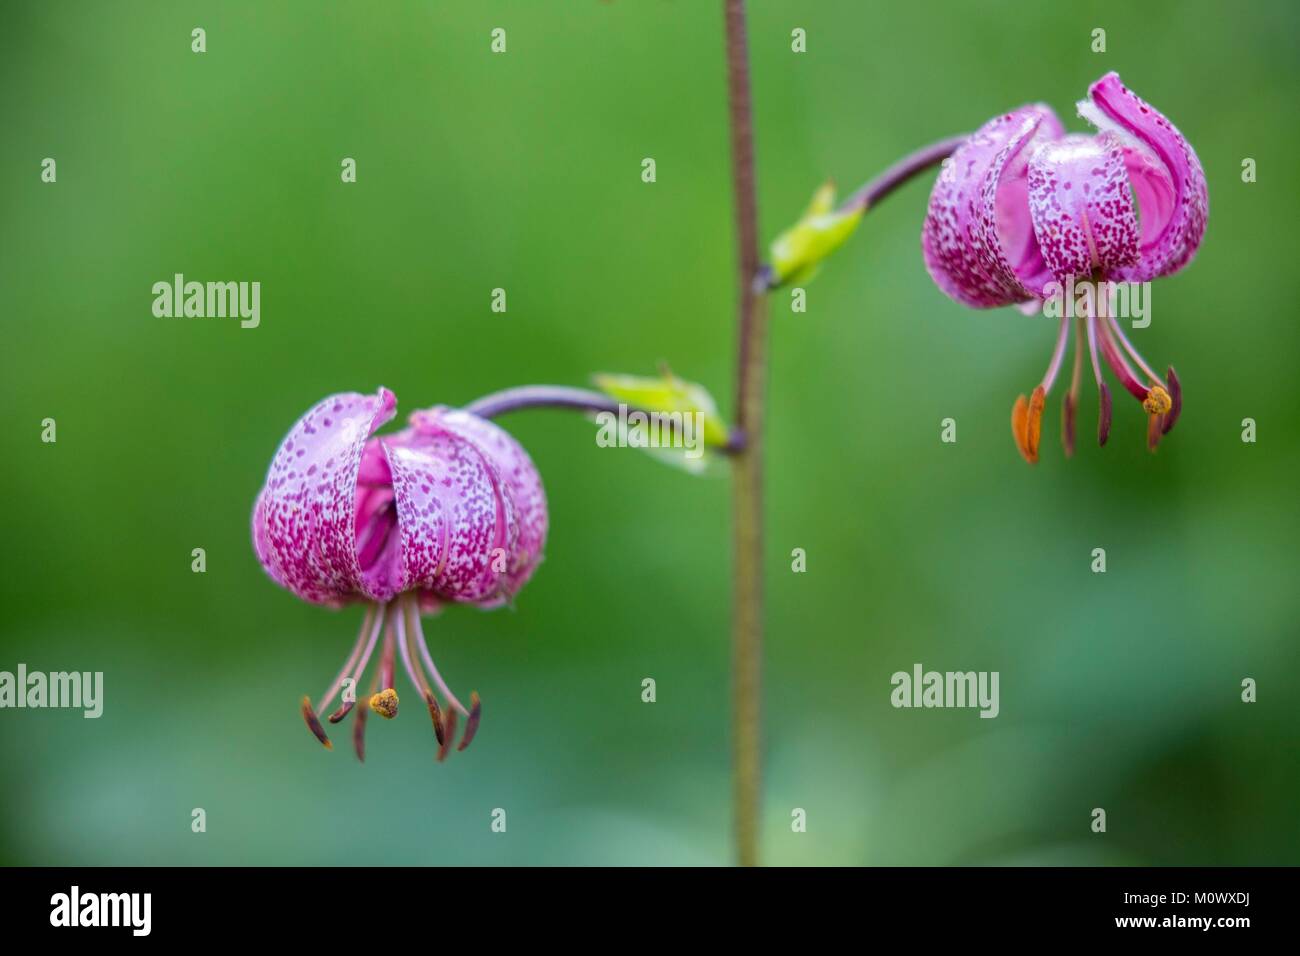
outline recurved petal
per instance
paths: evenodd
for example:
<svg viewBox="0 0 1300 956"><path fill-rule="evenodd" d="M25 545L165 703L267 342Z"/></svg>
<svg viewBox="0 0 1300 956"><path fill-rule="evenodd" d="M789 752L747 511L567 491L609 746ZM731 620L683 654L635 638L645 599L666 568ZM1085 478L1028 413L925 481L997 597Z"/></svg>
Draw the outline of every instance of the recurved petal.
<svg viewBox="0 0 1300 956"><path fill-rule="evenodd" d="M1029 105L995 118L979 129L946 161L932 191L921 242L928 271L942 290L955 300L974 307L994 307L1020 302L1040 294L1043 286L1051 277L1039 255L1026 200L1026 172L1028 157L1037 145L1062 136L1063 129L1049 106Z"/></svg>
<svg viewBox="0 0 1300 956"><path fill-rule="evenodd" d="M1191 144L1166 117L1123 85L1117 73L1111 71L1089 87L1089 99L1079 103L1079 114L1102 129L1111 129L1125 138L1128 173L1137 199L1141 230L1138 262L1115 277L1124 281L1144 281L1179 270L1192 259L1204 235L1208 213L1208 193L1205 172Z"/></svg>
<svg viewBox="0 0 1300 956"><path fill-rule="evenodd" d="M281 586L285 586L285 582L281 576L278 567L271 561L270 544L265 524L265 506L264 502L266 490L264 486L258 493L251 517L251 528L252 540L255 554L263 568L274 581Z"/></svg>
<svg viewBox="0 0 1300 956"><path fill-rule="evenodd" d="M1030 159L1028 167L1029 207L1039 248L1045 262L1059 281L1090 277L1098 267L1108 276L1138 261L1138 225L1129 185L1122 141L1109 132L1093 136L1074 135L1039 146Z"/></svg>
<svg viewBox="0 0 1300 956"><path fill-rule="evenodd" d="M504 480L494 464L469 439L444 429L432 434L409 429L382 442L392 474L400 538L395 575L397 590L421 589L443 600L461 602L489 602L499 600L506 586L509 558L517 544L519 532L512 505L503 488Z"/></svg>
<svg viewBox="0 0 1300 956"><path fill-rule="evenodd" d="M524 448L506 431L490 421L462 410L439 406L414 413L411 417L412 428L418 433L445 431L455 434L473 443L495 467L502 479L504 493L511 506L518 525L516 546L508 557L504 598L510 598L526 583L541 560L548 530L548 508L544 489L539 472Z"/></svg>
<svg viewBox="0 0 1300 956"><path fill-rule="evenodd" d="M396 403L393 393L382 387L373 397L350 392L330 396L311 409L293 426L276 453L254 508L252 534L255 552L266 571L277 582L305 600L326 604L339 604L359 595L381 601L392 595L368 589L361 572L356 548L355 513L359 469L369 434L393 417Z"/></svg>

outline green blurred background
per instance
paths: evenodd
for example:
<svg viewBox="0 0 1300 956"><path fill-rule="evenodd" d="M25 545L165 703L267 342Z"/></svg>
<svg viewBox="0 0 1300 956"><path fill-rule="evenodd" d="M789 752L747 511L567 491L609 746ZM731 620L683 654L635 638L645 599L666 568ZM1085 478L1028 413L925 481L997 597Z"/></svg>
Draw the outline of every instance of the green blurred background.
<svg viewBox="0 0 1300 956"><path fill-rule="evenodd" d="M328 392L392 387L404 412L527 382L583 383L593 371L651 372L661 359L731 404L734 278L720 3L682 1L7 3L0 17L0 293L4 316L0 669L105 671L105 712L0 711L0 861L12 864L716 864L729 860L729 510L726 474L692 479L637 452L599 449L581 416L535 411L502 419L536 458L551 498L547 561L510 613L453 608L425 629L452 686L482 692L486 719L473 749L437 766L427 718L413 705L395 722L370 721L368 764L316 745L295 710L334 676L362 615L308 606L270 583L251 554L247 517L274 450L294 419ZM1054 329L1010 310L970 313L942 296L923 271L918 236L932 174L882 204L810 288L806 315L774 299L770 398L765 860L793 864L1241 864L1298 862L1296 450L1297 9L1294 3L802 3L756 2L750 23L763 236L792 222L824 177L850 190L905 152L1027 101L1046 100L1076 130L1072 104L1109 68L1174 119L1196 146L1210 179L1211 225L1195 265L1155 286L1152 327L1131 334L1154 364L1176 363L1187 397L1182 422L1154 457L1145 452L1143 414L1119 393L1110 446L1059 455L1059 395L1047 412L1042 463L1027 468L1008 434L1009 406L1043 374ZM889 676L913 665L1001 672L1001 715L892 709ZM193 279L261 281L262 327L243 331L234 320L154 318L150 286L179 272ZM1080 434L1091 435L1096 399L1085 390ZM1090 573L1092 548L1107 548L1109 573ZM1259 703L1240 703L1242 678L1258 680ZM1091 808L1107 809L1108 833L1089 832ZM357 159L358 183L340 183L341 158ZM942 418L958 420L958 443L939 442ZM1258 160L1258 183L1240 182L1242 157ZM492 28L507 29L508 53L489 52ZM489 311L492 288L508 290L508 313ZM58 184L40 182L42 158L57 159ZM39 441L44 417L57 419L57 445ZM1242 418L1258 420L1258 443L1240 441ZM507 809L507 834L488 829L494 807ZM790 573L794 547L807 549L807 574ZM1090 52L1092 28L1107 29L1107 53ZM791 53L792 28L807 30L808 53ZM656 678L658 702L641 703L642 678ZM194 547L207 549L207 574L190 572ZM790 832L793 807L807 810L807 833ZM641 182L642 158L656 158L658 182ZM206 809L207 833L190 832L193 807ZM196 26L206 29L208 53L189 50Z"/></svg>

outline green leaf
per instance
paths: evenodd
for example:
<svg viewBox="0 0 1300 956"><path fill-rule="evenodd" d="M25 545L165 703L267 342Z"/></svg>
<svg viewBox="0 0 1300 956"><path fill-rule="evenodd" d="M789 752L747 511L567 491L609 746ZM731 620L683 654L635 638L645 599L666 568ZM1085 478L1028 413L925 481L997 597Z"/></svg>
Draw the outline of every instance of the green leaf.
<svg viewBox="0 0 1300 956"><path fill-rule="evenodd" d="M702 413L704 425L704 440L707 445L721 447L727 444L730 430L718 413L716 403L710 393L701 385L681 379L665 368L660 376L648 377L602 373L593 377L596 387L606 394L632 407L652 412L665 412Z"/></svg>
<svg viewBox="0 0 1300 956"><path fill-rule="evenodd" d="M823 260L842 244L856 229L864 211L860 206L846 212L837 212L834 208L835 190L829 181L817 190L802 218L793 226L778 236L769 249L775 286L808 282L816 275Z"/></svg>
<svg viewBox="0 0 1300 956"><path fill-rule="evenodd" d="M629 412L638 412L698 416L694 421L702 424L702 449L725 447L729 439L729 428L718 413L715 401L704 386L681 379L665 368L661 375L648 377L602 373L593 377L596 388L628 407ZM671 447L643 448L646 452L663 461L695 474L703 473L715 456L707 454L688 455L689 448Z"/></svg>

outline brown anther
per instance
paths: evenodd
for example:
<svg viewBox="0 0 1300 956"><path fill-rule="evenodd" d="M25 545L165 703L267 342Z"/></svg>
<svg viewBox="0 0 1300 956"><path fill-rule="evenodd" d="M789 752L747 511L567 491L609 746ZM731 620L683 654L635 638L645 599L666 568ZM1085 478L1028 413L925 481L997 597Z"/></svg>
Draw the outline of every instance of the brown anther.
<svg viewBox="0 0 1300 956"><path fill-rule="evenodd" d="M1148 418L1147 440L1149 450L1154 453L1163 434L1162 427L1163 415L1151 414Z"/></svg>
<svg viewBox="0 0 1300 956"><path fill-rule="evenodd" d="M350 712L355 705L356 701L355 696L353 699L344 701L340 707L333 713L329 715L328 720L331 724L336 724L343 720Z"/></svg>
<svg viewBox="0 0 1300 956"><path fill-rule="evenodd" d="M367 708L361 708L354 723L353 740L355 751L360 762L364 763L365 755L365 739L364 735L366 720L369 712Z"/></svg>
<svg viewBox="0 0 1300 956"><path fill-rule="evenodd" d="M1102 382L1099 386L1099 407L1098 438L1099 446L1104 446L1107 441L1111 425L1112 415L1112 404L1110 392L1106 383Z"/></svg>
<svg viewBox="0 0 1300 956"><path fill-rule="evenodd" d="M431 690L425 690L425 697L435 732L437 740L441 747L444 743L444 732L442 722L441 712L436 699Z"/></svg>
<svg viewBox="0 0 1300 956"><path fill-rule="evenodd" d="M370 698L369 705L372 710L387 719L392 719L397 715L399 702L398 696L393 688L389 687L374 695Z"/></svg>
<svg viewBox="0 0 1300 956"><path fill-rule="evenodd" d="M1075 420L1077 408L1077 402L1074 394L1066 392L1062 406L1062 443L1067 457L1072 457L1074 453L1076 436L1075 427Z"/></svg>
<svg viewBox="0 0 1300 956"><path fill-rule="evenodd" d="M471 707L464 734L458 747L458 751L464 751L470 744L474 738L480 721L481 713L481 700L476 691L471 691Z"/></svg>
<svg viewBox="0 0 1300 956"><path fill-rule="evenodd" d="M304 696L301 703L301 709L302 715L309 729L326 748L332 750L332 744L311 705L309 697Z"/></svg>
<svg viewBox="0 0 1300 956"><path fill-rule="evenodd" d="M443 713L444 719L443 734L440 740L440 746L436 758L440 763L446 758L454 740L457 723L457 712L450 707Z"/></svg>
<svg viewBox="0 0 1300 956"><path fill-rule="evenodd" d="M1157 415L1163 415L1172 409L1172 401L1170 395L1162 385L1155 385L1150 388L1143 402L1143 408L1148 414Z"/></svg>
<svg viewBox="0 0 1300 956"><path fill-rule="evenodd" d="M1172 406L1164 418L1161 431L1166 434L1172 429L1180 414L1182 403L1180 382L1173 367L1171 365L1167 371L1167 384Z"/></svg>

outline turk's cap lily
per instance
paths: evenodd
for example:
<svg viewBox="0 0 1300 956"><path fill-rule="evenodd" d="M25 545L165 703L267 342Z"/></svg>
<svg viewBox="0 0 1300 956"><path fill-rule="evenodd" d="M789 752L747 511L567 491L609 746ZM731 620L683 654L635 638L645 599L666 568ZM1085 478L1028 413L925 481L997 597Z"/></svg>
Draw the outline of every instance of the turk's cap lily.
<svg viewBox="0 0 1300 956"><path fill-rule="evenodd" d="M1208 214L1206 173L1192 147L1171 121L1122 84L1113 71L1092 84L1077 112L1099 129L1094 135L1067 134L1050 107L1035 103L995 117L974 133L946 162L932 192L921 241L927 269L941 290L958 302L981 309L1028 302L1028 312L1068 283L1143 282L1179 271L1192 260L1204 236ZM1109 391L1100 374L1102 360L1150 416L1148 436L1151 447L1171 429L1181 410L1181 392L1175 372L1158 376L1127 339L1113 315L1104 314L1106 297L1099 284L1094 307L1080 321L1076 336L1080 350L1086 340L1100 397L1099 442L1104 445L1110 426ZM1037 461L1042 411L1069 343L1069 318L1062 318L1056 347L1041 385L1029 398L1021 397L1013 408L1012 427L1020 451L1029 462ZM1072 453L1080 362L1076 353L1074 383L1066 399L1063 432L1067 453Z"/></svg>
<svg viewBox="0 0 1300 956"><path fill-rule="evenodd" d="M540 476L526 452L510 435L486 419L444 405L413 413L405 429L389 435L373 434L395 416L396 398L384 387L375 394L342 393L325 398L297 421L277 450L252 513L252 541L259 562L274 581L304 600L335 607L358 601L370 605L355 647L332 687L315 709L304 699L302 716L325 745L329 743L318 718L348 678L359 681L382 634L381 660L369 706L383 717L395 717L399 703L391 677L398 657L428 705L444 756L458 711L468 718L464 747L478 724L479 702L474 694L471 709L463 706L439 676L421 631L420 614L449 602L494 607L511 600L540 562L548 528L547 504ZM363 708L354 740L362 757ZM329 719L337 723L353 708L347 703ZM442 692L445 706L439 706L434 688Z"/></svg>
<svg viewBox="0 0 1300 956"><path fill-rule="evenodd" d="M292 427L273 459L253 513L253 541L258 558L272 579L306 601L336 606L356 601L386 601L403 592L416 591L427 600L496 605L512 596L525 583L540 559L547 531L547 509L540 477L524 449L500 427L466 412L441 406L413 413L408 427L392 435L372 435L395 416L396 398L382 387L376 395L338 394L321 401Z"/></svg>

